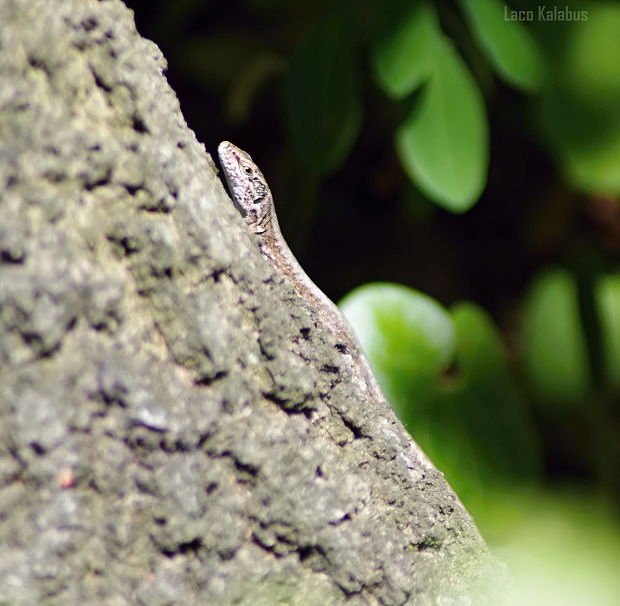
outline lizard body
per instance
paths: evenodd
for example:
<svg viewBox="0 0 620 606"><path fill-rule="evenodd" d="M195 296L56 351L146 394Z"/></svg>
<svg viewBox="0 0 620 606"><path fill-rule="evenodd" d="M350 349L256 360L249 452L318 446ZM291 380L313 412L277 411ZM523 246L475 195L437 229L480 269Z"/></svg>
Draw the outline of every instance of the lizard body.
<svg viewBox="0 0 620 606"><path fill-rule="evenodd" d="M292 282L298 295L306 302L317 319L317 323L325 327L339 343L339 350L352 356L354 370L363 383L371 399L375 401L386 401L376 380L358 339L349 323L336 306L309 278L289 248L280 230L270 189L262 173L248 154L231 143L224 141L218 147L218 154L231 195L235 204L241 212L247 225L256 238L260 249L276 270L286 275Z"/></svg>

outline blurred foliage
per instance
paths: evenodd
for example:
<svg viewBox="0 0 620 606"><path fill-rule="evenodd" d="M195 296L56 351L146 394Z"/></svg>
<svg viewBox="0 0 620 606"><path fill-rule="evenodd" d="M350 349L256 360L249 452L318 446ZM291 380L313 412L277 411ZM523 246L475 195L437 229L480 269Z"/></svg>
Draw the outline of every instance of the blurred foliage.
<svg viewBox="0 0 620 606"><path fill-rule="evenodd" d="M605 376L610 388L614 391L620 391L620 273L601 276L596 286L595 297L597 305L597 312L602 319L603 327L603 354L605 362Z"/></svg>
<svg viewBox="0 0 620 606"><path fill-rule="evenodd" d="M539 119L546 143L557 159L566 177L574 187L589 193L620 195L620 113L618 109L620 102L620 7L617 2L588 2L578 4L588 9L588 21L566 24L563 38L546 48L550 66L549 79L540 100Z"/></svg>
<svg viewBox="0 0 620 606"><path fill-rule="evenodd" d="M341 301L340 308L354 326L388 398L409 431L438 468L444 473L502 559L509 564L515 581L514 586L501 590L503 605L530 604L543 606L592 604L598 606L617 604L620 589L613 563L620 562L620 531L617 516L593 494L585 497L579 489L557 493L544 490L543 457L532 411L511 372L499 332L486 312L473 303L457 303L448 311L422 293L401 285L369 284L354 290ZM535 279L524 304L524 364L539 404L561 414L563 406L578 407L587 404L595 410L581 412L584 426L593 411L603 423L611 422L589 376L588 352L579 315L576 281L567 271L558 268L547 270ZM603 383L618 392L620 328L620 275L602 276L594 292L604 334L605 367ZM604 436L605 430L593 423L595 438L602 442L602 467L613 465L618 435ZM600 490L612 496L619 470L615 466L611 474L599 469Z"/></svg>
<svg viewBox="0 0 620 606"><path fill-rule="evenodd" d="M488 495L519 482L531 483L540 481L542 467L541 454L531 415L509 370L498 331L486 312L474 303L457 303L448 312L430 298L410 288L391 284L369 284L353 291L339 305L356 330L387 397L412 435L431 459L446 475L456 491L474 514L484 509Z"/></svg>
<svg viewBox="0 0 620 606"><path fill-rule="evenodd" d="M523 337L523 350L524 362L532 387L540 398L549 403L556 402L561 406L573 405L577 406L586 398L591 386L587 349L579 314L579 306L576 282L569 272L561 269L548 269L536 278L525 299Z"/></svg>
<svg viewBox="0 0 620 606"><path fill-rule="evenodd" d="M506 19L505 4L496 0L460 0L460 4L469 21L478 42L497 74L513 86L532 92L539 90L543 79L543 65L541 55L534 40L527 30L520 22Z"/></svg>
<svg viewBox="0 0 620 606"><path fill-rule="evenodd" d="M620 559L620 528L615 514L606 504L591 496L585 497L576 490L559 492L553 495L522 491L502 494L487 510L485 530L497 548L497 554L508 564L513 577L513 584L502 589L502 598L498 606L602 606L616 606L620 594L620 579L615 568Z"/></svg>
<svg viewBox="0 0 620 606"><path fill-rule="evenodd" d="M341 165L347 157L360 129L362 112L357 65L355 60L359 45L358 30L350 26L355 21L354 2L341 0L330 7L305 37L291 58L285 88L292 136L308 168L316 174L326 173Z"/></svg>
<svg viewBox="0 0 620 606"><path fill-rule="evenodd" d="M446 476L493 545L503 545L518 574L524 572L512 604L612 604L619 593L615 576L602 573L619 555L616 519L620 503L620 67L620 3L600 0L558 0L546 4L527 0L382 0L232 0L228 2L133 0L139 31L159 44L169 62L168 75L190 125L212 150L220 139L231 139L252 153L271 183L284 233L306 269L334 300L360 285L343 299L342 307L359 334L383 388L407 428ZM583 576L588 570L595 582L561 581ZM527 558L540 563L541 578Z"/></svg>

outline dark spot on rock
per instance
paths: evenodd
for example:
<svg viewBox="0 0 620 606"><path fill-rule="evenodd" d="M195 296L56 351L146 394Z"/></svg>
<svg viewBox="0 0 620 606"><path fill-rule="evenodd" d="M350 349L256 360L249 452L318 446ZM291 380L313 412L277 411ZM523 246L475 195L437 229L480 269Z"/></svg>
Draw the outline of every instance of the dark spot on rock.
<svg viewBox="0 0 620 606"><path fill-rule="evenodd" d="M88 32L91 31L97 27L98 23L96 19L91 17L81 22L81 26L82 26L84 30Z"/></svg>
<svg viewBox="0 0 620 606"><path fill-rule="evenodd" d="M194 384L200 386L211 386L214 382L219 380L223 378L228 375L228 371L219 371L214 374L204 375L198 378L194 382Z"/></svg>
<svg viewBox="0 0 620 606"><path fill-rule="evenodd" d="M32 449L35 453L36 455L41 456L45 454L46 452L45 448L42 446L37 442L32 442L30 445Z"/></svg>
<svg viewBox="0 0 620 606"><path fill-rule="evenodd" d="M332 365L324 364L320 369L321 372L331 373L332 374L337 374L339 371L339 367Z"/></svg>
<svg viewBox="0 0 620 606"><path fill-rule="evenodd" d="M22 264L25 260L26 256L24 250L11 250L5 249L0 251L0 263L18 264Z"/></svg>
<svg viewBox="0 0 620 606"><path fill-rule="evenodd" d="M143 134L150 133L143 119L136 114L132 115L132 127L137 133Z"/></svg>
<svg viewBox="0 0 620 606"><path fill-rule="evenodd" d="M105 92L110 92L113 88L104 82L104 81L95 70L91 68L91 72L93 76L96 86L101 89Z"/></svg>

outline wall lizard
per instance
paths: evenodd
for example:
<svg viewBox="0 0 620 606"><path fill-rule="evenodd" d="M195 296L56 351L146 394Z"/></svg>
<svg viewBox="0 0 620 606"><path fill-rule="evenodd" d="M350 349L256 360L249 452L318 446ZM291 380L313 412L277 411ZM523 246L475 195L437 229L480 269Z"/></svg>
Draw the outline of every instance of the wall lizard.
<svg viewBox="0 0 620 606"><path fill-rule="evenodd" d="M260 249L275 269L288 277L292 282L298 295L308 304L318 323L329 331L338 342L338 350L352 357L354 371L362 382L370 398L374 401L386 401L357 337L352 327L336 306L309 278L293 254L282 235L276 215L272 194L264 176L249 154L229 142L225 141L218 146L218 153L223 170L233 201L244 217L246 224L255 237Z"/></svg>

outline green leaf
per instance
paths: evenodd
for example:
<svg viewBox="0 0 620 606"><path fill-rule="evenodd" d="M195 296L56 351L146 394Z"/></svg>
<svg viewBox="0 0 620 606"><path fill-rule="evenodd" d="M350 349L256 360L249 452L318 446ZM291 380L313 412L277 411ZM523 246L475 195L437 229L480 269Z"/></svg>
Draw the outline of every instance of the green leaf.
<svg viewBox="0 0 620 606"><path fill-rule="evenodd" d="M460 3L481 46L499 75L509 83L516 87L529 91L535 91L539 89L542 83L543 75L543 66L542 57L535 42L521 22L506 17L511 13L504 3L499 0L460 0Z"/></svg>
<svg viewBox="0 0 620 606"><path fill-rule="evenodd" d="M588 12L588 19L570 30L570 45L566 50L566 67L571 70L567 75L577 88L575 92L585 99L589 99L595 105L603 104L607 106L618 102L620 94L620 29L620 6L616 3L600 3L599 5L593 4Z"/></svg>
<svg viewBox="0 0 620 606"><path fill-rule="evenodd" d="M349 152L358 134L361 123L362 107L358 92L358 76L355 61L358 44L358 28L355 23L356 15L349 2L341 1L334 4L311 30L295 52L290 64L285 85L287 106L293 138L308 169L316 175L332 172L342 164Z"/></svg>
<svg viewBox="0 0 620 606"><path fill-rule="evenodd" d="M610 386L616 390L620 390L620 274L606 275L600 279L596 288L596 297L601 323L601 334L603 341L605 359L606 373Z"/></svg>
<svg viewBox="0 0 620 606"><path fill-rule="evenodd" d="M440 35L435 13L428 2L415 3L408 0L401 0L386 4L390 18L388 23L383 26L382 31L372 49L371 59L375 74L380 85L387 94L394 98L399 99L411 93L433 73L436 48Z"/></svg>
<svg viewBox="0 0 620 606"><path fill-rule="evenodd" d="M474 304L464 302L454 307L450 317L438 303L417 291L396 284L370 284L354 290L341 303L340 307L355 329L386 395L407 428L426 453L445 474L467 505L479 509L483 508L490 490L523 481L532 481L538 477L540 462L538 444L525 407L509 374L500 337L488 314Z"/></svg>
<svg viewBox="0 0 620 606"><path fill-rule="evenodd" d="M620 5L610 3L589 4L587 21L566 25L559 30L560 40L555 46L554 66L550 73L552 79L542 97L539 116L542 129L567 178L574 187L592 194L613 195L620 194L620 114L620 35ZM560 29L560 24L553 24Z"/></svg>
<svg viewBox="0 0 620 606"><path fill-rule="evenodd" d="M532 480L538 477L541 467L538 441L529 410L508 370L503 344L497 329L489 315L482 308L472 303L465 302L455 305L451 310L456 336L456 368L462 387L453 397L455 405L473 442L479 472L486 483L493 482L499 484L517 480Z"/></svg>
<svg viewBox="0 0 620 606"><path fill-rule="evenodd" d="M517 484L536 482L540 474L540 453L537 436L524 400L509 372L500 336L490 317L483 309L472 303L464 302L453 306L451 314L455 336L455 355L449 372L439 377L436 391L422 407L417 401L412 402L409 416L412 433L424 451L443 472L469 510L475 513L483 512L492 493Z"/></svg>
<svg viewBox="0 0 620 606"><path fill-rule="evenodd" d="M502 365L503 354L501 340L492 321L486 312L480 307L472 303L460 302L452 308L451 313L457 336L457 362L460 376L468 381L486 376L490 373L495 373Z"/></svg>
<svg viewBox="0 0 620 606"><path fill-rule="evenodd" d="M385 283L363 285L345 297L340 304L341 309L355 330L379 381L387 396L399 414L405 415L413 399L422 398L433 389L439 374L449 363L453 355L454 337L451 320L444 309L431 298L405 286Z"/></svg>
<svg viewBox="0 0 620 606"><path fill-rule="evenodd" d="M397 146L401 160L410 177L423 192L440 205L453 212L463 212L471 208L480 196L486 182L488 159L488 132L484 104L479 88L461 58L447 43L438 48L435 72L424 90L417 106L397 134Z"/></svg>
<svg viewBox="0 0 620 606"><path fill-rule="evenodd" d="M526 369L533 389L543 400L563 406L579 404L587 395L590 387L590 377L586 344L580 319L576 284L573 278L567 271L560 269L553 269L545 272L536 279L527 297L524 312L524 356Z"/></svg>

